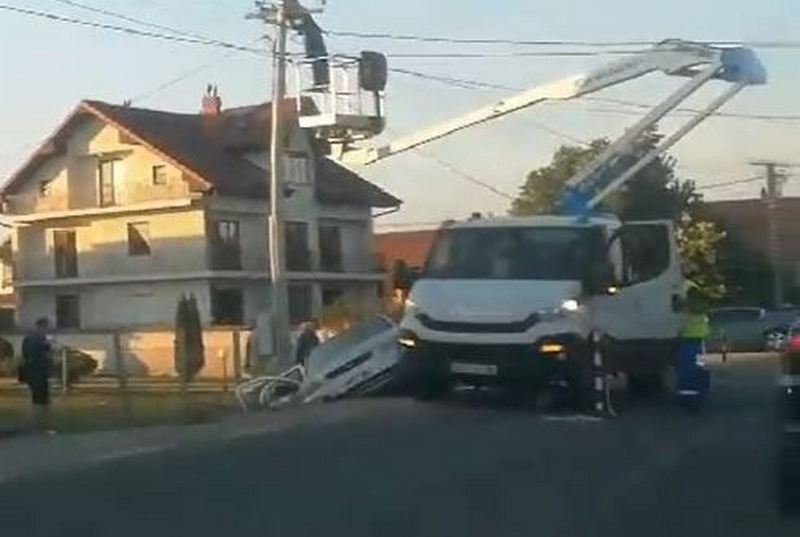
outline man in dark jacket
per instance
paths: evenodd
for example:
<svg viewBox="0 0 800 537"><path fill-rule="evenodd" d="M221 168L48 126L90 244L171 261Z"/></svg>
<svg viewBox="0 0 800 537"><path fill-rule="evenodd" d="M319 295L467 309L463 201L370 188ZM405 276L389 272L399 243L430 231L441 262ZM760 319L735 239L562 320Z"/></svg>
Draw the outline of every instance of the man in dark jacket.
<svg viewBox="0 0 800 537"><path fill-rule="evenodd" d="M318 325L315 319L307 322L303 323L301 332L298 337L296 345L296 362L304 366L306 365L307 359L313 350L318 346L320 342L316 333Z"/></svg>
<svg viewBox="0 0 800 537"><path fill-rule="evenodd" d="M51 345L47 336L48 318L41 318L36 321L34 329L24 337L22 344L22 353L21 378L29 387L31 391L35 423L40 427L45 425L50 398L48 377L51 369Z"/></svg>

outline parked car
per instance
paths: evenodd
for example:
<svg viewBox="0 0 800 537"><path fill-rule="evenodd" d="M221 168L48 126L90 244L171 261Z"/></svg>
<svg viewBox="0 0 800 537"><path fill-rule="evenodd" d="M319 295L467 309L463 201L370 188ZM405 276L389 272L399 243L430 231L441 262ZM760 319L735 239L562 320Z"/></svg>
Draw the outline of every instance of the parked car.
<svg viewBox="0 0 800 537"><path fill-rule="evenodd" d="M800 322L796 322L787 331L787 338L781 354L781 374L778 389L778 411L780 431L779 439L777 473L778 483L779 505L782 512L787 514L800 512Z"/></svg>
<svg viewBox="0 0 800 537"><path fill-rule="evenodd" d="M727 340L728 350L734 352L757 352L765 350L780 350L786 339L789 329L800 317L800 308L792 306L788 306L768 311L759 307L729 307L713 310L710 315L711 333L706 343L708 352L721 352L723 343Z"/></svg>
<svg viewBox="0 0 800 537"><path fill-rule="evenodd" d="M727 307L711 311L709 318L711 331L706 343L707 352L720 352L726 341L728 350L735 352L755 352L762 351L765 346L765 324L766 312L763 308L755 307Z"/></svg>
<svg viewBox="0 0 800 537"><path fill-rule="evenodd" d="M777 351L781 349L786 341L790 329L796 322L800 321L800 307L792 306L787 306L772 310L766 311L764 321L764 331L765 345L768 350Z"/></svg>

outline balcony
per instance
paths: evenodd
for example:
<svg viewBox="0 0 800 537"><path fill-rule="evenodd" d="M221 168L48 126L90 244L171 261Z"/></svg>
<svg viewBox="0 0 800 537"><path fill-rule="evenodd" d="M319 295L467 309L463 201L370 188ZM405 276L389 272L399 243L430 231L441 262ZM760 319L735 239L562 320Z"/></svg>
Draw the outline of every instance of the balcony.
<svg viewBox="0 0 800 537"><path fill-rule="evenodd" d="M286 266L288 271L293 272L309 272L313 271L313 267L311 251L307 248L303 248L295 246L287 245L286 256Z"/></svg>
<svg viewBox="0 0 800 537"><path fill-rule="evenodd" d="M242 270L241 248L237 245L233 245L223 242L212 242L210 252L210 268L213 270Z"/></svg>

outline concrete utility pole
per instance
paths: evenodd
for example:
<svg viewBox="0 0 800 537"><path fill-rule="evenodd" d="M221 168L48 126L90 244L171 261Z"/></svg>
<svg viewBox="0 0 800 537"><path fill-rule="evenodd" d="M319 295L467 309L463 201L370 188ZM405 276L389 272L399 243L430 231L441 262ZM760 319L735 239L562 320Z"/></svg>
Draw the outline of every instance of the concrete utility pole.
<svg viewBox="0 0 800 537"><path fill-rule="evenodd" d="M782 187L786 179L785 175L777 169L786 165L775 161L762 160L749 163L755 166L764 167L766 176L766 186L762 196L766 207L769 256L773 279L773 307L780 307L784 302L784 290L782 272L782 259L780 239L780 224L777 212L779 200L782 195Z"/></svg>
<svg viewBox="0 0 800 537"><path fill-rule="evenodd" d="M288 289L286 275L284 224L283 212L284 190L284 158L285 132L282 115L284 98L286 91L286 63L287 3L297 7L297 2L291 1L279 0L272 4L256 3L259 10L257 17L276 27L276 35L273 44L273 79L270 130L270 168L267 178L269 182L268 231L268 243L270 270L270 295L277 369L284 370L292 364L288 302Z"/></svg>

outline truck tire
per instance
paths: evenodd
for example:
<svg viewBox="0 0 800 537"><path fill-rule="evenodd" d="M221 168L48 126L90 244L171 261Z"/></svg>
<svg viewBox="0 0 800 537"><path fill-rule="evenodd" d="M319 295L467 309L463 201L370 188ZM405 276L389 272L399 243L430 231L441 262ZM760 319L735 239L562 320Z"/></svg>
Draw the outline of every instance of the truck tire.
<svg viewBox="0 0 800 537"><path fill-rule="evenodd" d="M632 397L641 398L648 398L662 395L665 391L665 371L656 371L658 372L634 373L630 373L628 379L628 387L629 393Z"/></svg>
<svg viewBox="0 0 800 537"><path fill-rule="evenodd" d="M442 398L444 396L449 392L450 387L448 382L444 379L427 379L419 381L414 390L413 395L416 400L423 401L431 401Z"/></svg>
<svg viewBox="0 0 800 537"><path fill-rule="evenodd" d="M568 392L568 403L574 410L582 412L591 409L593 396L593 383L594 379L593 364L593 352L587 345L579 348L570 353L568 357L568 370L567 374Z"/></svg>

